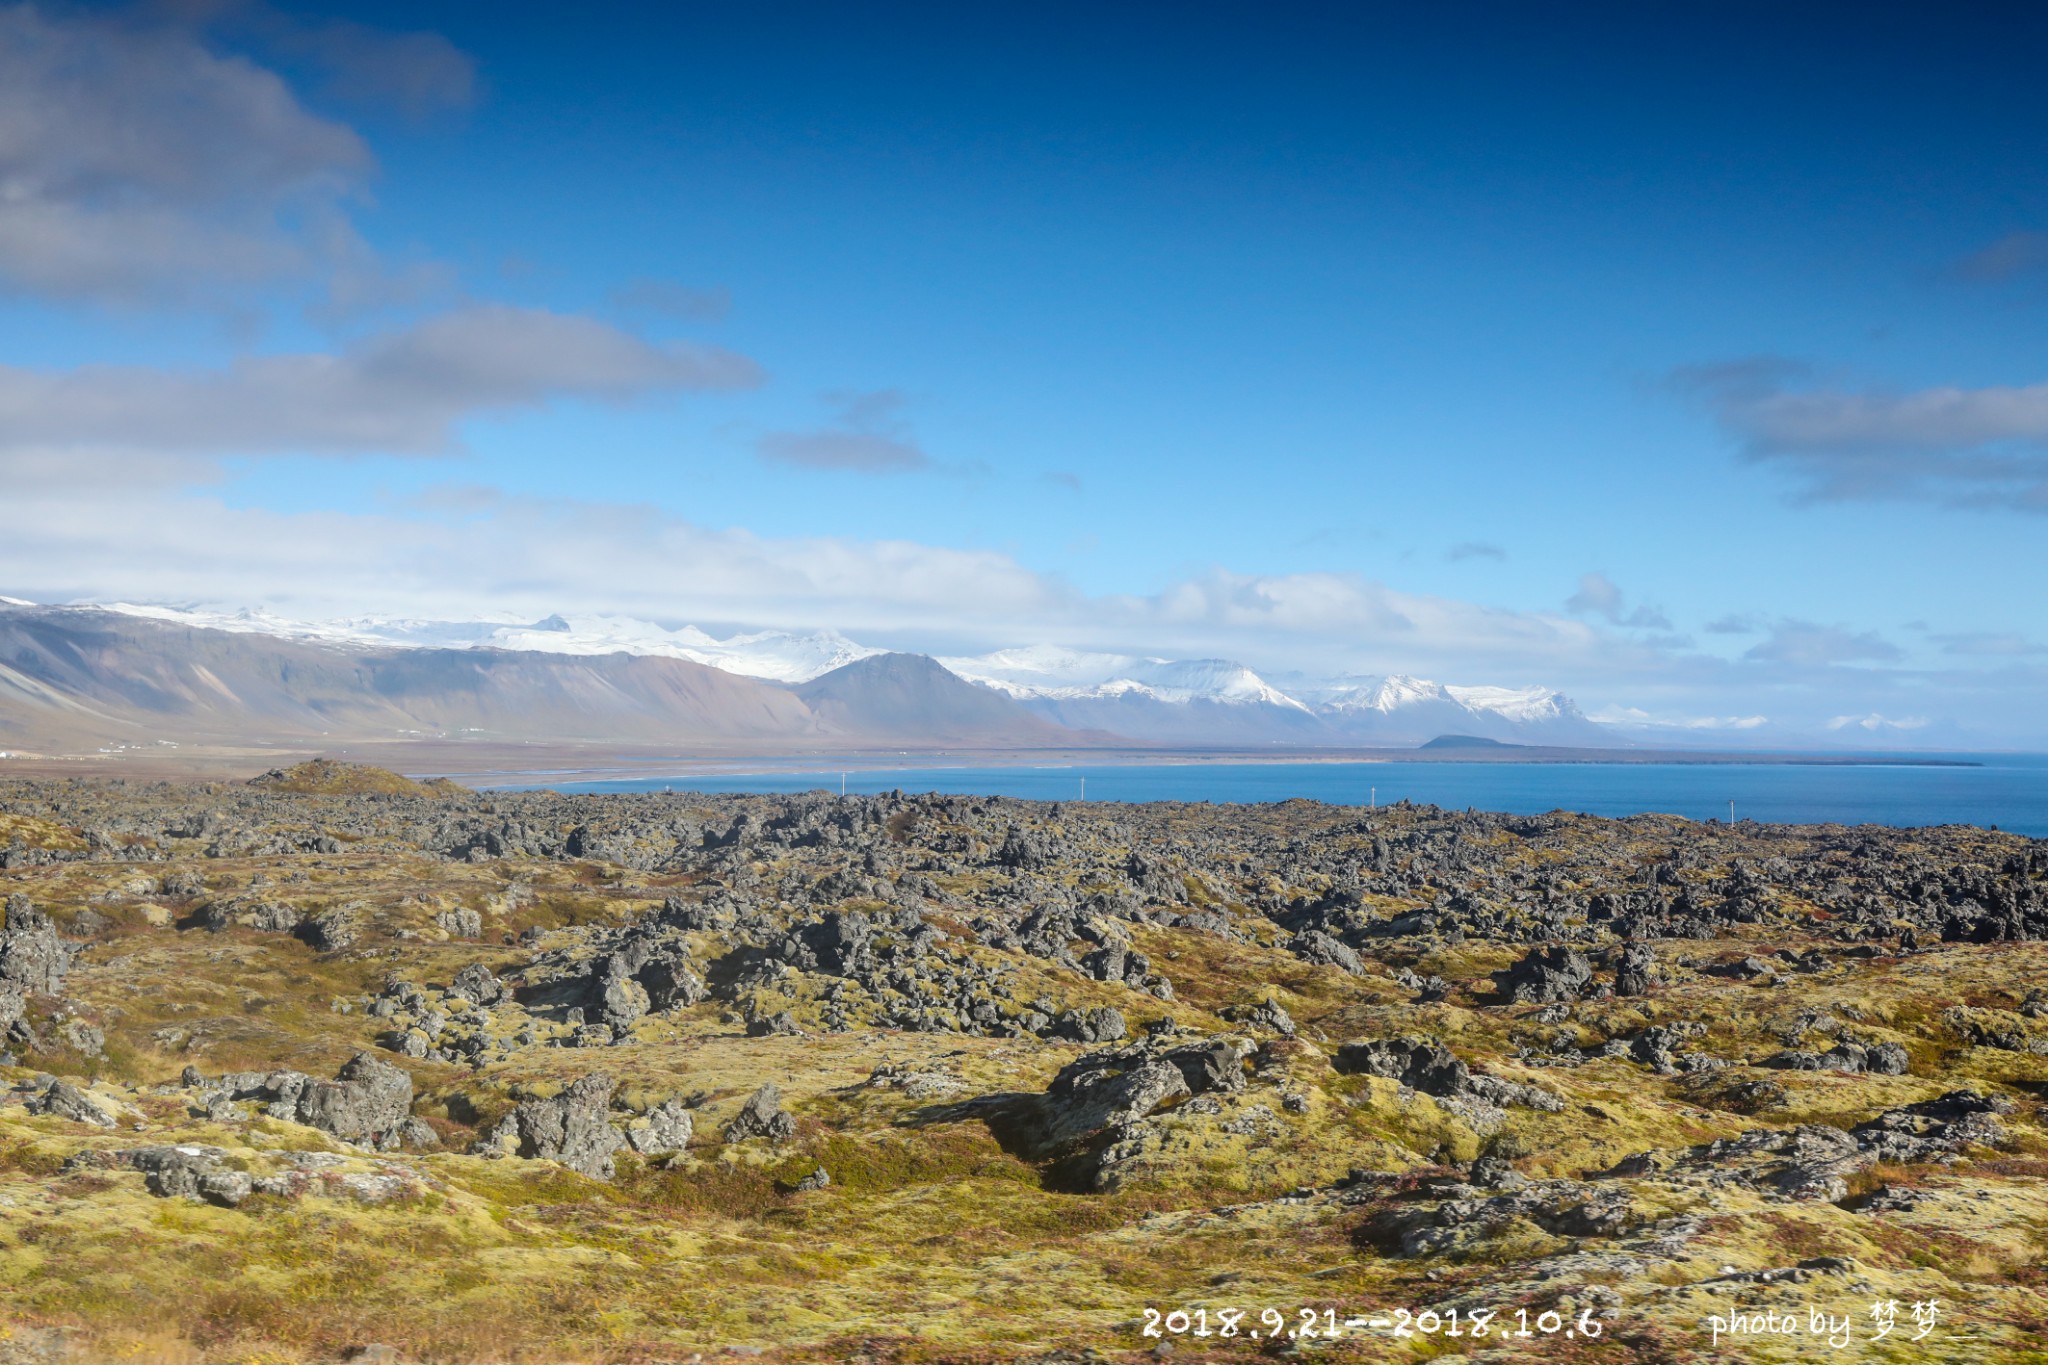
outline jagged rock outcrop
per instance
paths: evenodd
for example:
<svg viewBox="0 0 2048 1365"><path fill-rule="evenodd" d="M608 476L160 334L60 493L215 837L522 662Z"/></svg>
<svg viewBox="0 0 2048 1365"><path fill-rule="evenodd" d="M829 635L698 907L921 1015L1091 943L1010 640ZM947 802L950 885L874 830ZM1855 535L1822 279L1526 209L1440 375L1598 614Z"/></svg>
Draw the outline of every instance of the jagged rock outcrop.
<svg viewBox="0 0 2048 1365"><path fill-rule="evenodd" d="M1555 945L1536 949L1509 968L1495 975L1495 983L1501 994L1513 1003L1546 1003L1577 1000L1593 982L1592 966L1583 953L1569 947Z"/></svg>
<svg viewBox="0 0 2048 1365"><path fill-rule="evenodd" d="M67 1170L128 1170L143 1173L147 1190L157 1197L202 1201L226 1207L237 1207L255 1191L255 1182L247 1172L227 1166L228 1154L220 1148L196 1144L147 1146L110 1152L86 1151L67 1161Z"/></svg>
<svg viewBox="0 0 2048 1365"><path fill-rule="evenodd" d="M1143 1045L1121 1050L1089 1054L1062 1068L1047 1089L1041 1102L1037 1146L1046 1153L1068 1148L1105 1131L1145 1117L1171 1101L1187 1098L1193 1093L1181 1066Z"/></svg>
<svg viewBox="0 0 2048 1365"><path fill-rule="evenodd" d="M89 1091L61 1079L53 1079L46 1087L26 1100L26 1107L31 1114L45 1114L102 1128L113 1128L121 1121L116 1110Z"/></svg>
<svg viewBox="0 0 2048 1365"><path fill-rule="evenodd" d="M1434 1096L1451 1096L1463 1092L1470 1080L1469 1067L1447 1048L1428 1039L1404 1037L1343 1043L1333 1058L1333 1066L1341 1073L1378 1076Z"/></svg>
<svg viewBox="0 0 2048 1365"><path fill-rule="evenodd" d="M0 929L0 983L11 984L24 993L59 994L73 958L73 949L60 938L51 920L34 906L27 896L18 893L7 896L4 929Z"/></svg>
<svg viewBox="0 0 2048 1365"><path fill-rule="evenodd" d="M1647 945L1639 943L1628 943L1623 947L1615 968L1614 991L1617 996L1641 996L1649 994L1654 980L1655 956Z"/></svg>
<svg viewBox="0 0 2048 1365"><path fill-rule="evenodd" d="M724 1142L737 1143L758 1137L778 1142L792 1138L796 1132L795 1117L782 1107L779 1089L773 1082L765 1082L744 1102L738 1114L728 1123L723 1132Z"/></svg>
<svg viewBox="0 0 2048 1365"><path fill-rule="evenodd" d="M379 1150L395 1150L403 1143L414 1094L411 1075L369 1053L360 1051L341 1067L333 1081L320 1080L296 1071L228 1073L210 1080L188 1067L183 1084L199 1092L202 1111L238 1101L261 1101L269 1116L314 1127L341 1140Z"/></svg>
<svg viewBox="0 0 2048 1365"><path fill-rule="evenodd" d="M636 1152L650 1157L683 1151L694 1136L694 1120L688 1109L678 1101L671 1099L654 1106L645 1115L627 1122L623 1131L627 1144Z"/></svg>
<svg viewBox="0 0 2048 1365"><path fill-rule="evenodd" d="M479 1006L494 1006L506 997L506 991L502 983L482 963L471 963L456 973L449 986L449 994Z"/></svg>
<svg viewBox="0 0 2048 1365"><path fill-rule="evenodd" d="M578 1079L553 1098L525 1100L480 1139L477 1150L486 1154L550 1160L596 1179L611 1179L616 1171L614 1156L628 1141L628 1136L612 1125L609 1111L616 1088L615 1077L597 1072Z"/></svg>

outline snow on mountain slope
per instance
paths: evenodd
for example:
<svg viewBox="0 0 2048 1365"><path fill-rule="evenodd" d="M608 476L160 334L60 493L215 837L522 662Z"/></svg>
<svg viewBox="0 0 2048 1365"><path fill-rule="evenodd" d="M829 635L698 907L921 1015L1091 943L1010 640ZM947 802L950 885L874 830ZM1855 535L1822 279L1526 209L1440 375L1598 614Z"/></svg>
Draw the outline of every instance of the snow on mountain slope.
<svg viewBox="0 0 2048 1365"><path fill-rule="evenodd" d="M1575 703L1563 694L1541 687L1515 688L1447 685L1444 690L1451 697L1471 710L1491 713L1519 723L1541 723L1588 720Z"/></svg>
<svg viewBox="0 0 2048 1365"><path fill-rule="evenodd" d="M290 639L366 645L388 643L364 634L345 622L303 622L277 616L259 609L226 610L195 607L187 608L114 602L97 605L98 609L117 614L154 620L188 628L262 634Z"/></svg>
<svg viewBox="0 0 2048 1365"><path fill-rule="evenodd" d="M1342 678L1320 685L1297 689L1319 711L1336 714L1369 711L1385 714L1417 706L1455 702L1443 685L1404 675L1392 675L1382 678Z"/></svg>
<svg viewBox="0 0 2048 1365"><path fill-rule="evenodd" d="M1001 650L975 657L940 657L938 661L956 675L1020 697L1045 695L1054 691L1073 690L1077 694L1092 689L1137 661L1130 656L1074 650L1059 646L1036 645Z"/></svg>
<svg viewBox="0 0 2048 1365"><path fill-rule="evenodd" d="M1031 646L974 657L941 658L940 662L959 676L998 688L1016 697L1075 700L1139 695L1162 702L1183 703L1200 700L1240 705L1267 705L1306 712L1309 708L1269 684L1244 665L1228 660L1174 660L1076 651L1054 646Z"/></svg>
<svg viewBox="0 0 2048 1365"><path fill-rule="evenodd" d="M740 675L788 683L806 682L853 661L886 651L857 644L832 630L812 633L758 632L719 639L691 625L672 629L625 616L551 617L533 623L510 618L463 622L444 622L404 618L364 617L325 622L295 621L256 609L226 610L111 603L104 610L180 625L347 645L422 648L484 648L588 656L618 653L684 659Z"/></svg>
<svg viewBox="0 0 2048 1365"><path fill-rule="evenodd" d="M760 632L735 635L721 640L691 625L672 630L632 618L612 616L564 618L556 616L531 626L496 630L487 643L496 648L578 654L623 653L683 658L737 674L789 683L804 683L849 663L887 652L858 644L832 630L812 633Z"/></svg>

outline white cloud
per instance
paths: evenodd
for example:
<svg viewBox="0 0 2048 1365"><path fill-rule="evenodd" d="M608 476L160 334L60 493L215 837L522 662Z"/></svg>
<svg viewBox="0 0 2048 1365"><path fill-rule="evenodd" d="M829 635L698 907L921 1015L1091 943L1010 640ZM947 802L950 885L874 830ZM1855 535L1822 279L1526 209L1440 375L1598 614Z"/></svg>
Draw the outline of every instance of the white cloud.
<svg viewBox="0 0 2048 1365"><path fill-rule="evenodd" d="M655 343L589 318L481 304L431 318L411 327L372 336L340 352L244 357L219 370L197 371L101 366L54 372L0 366L0 469L54 465L56 453L93 452L163 458L282 453L441 453L454 447L459 423L478 414L534 407L559 397L620 401L652 393L744 387L759 381L759 369L742 356L703 346Z"/></svg>
<svg viewBox="0 0 2048 1365"><path fill-rule="evenodd" d="M1909 732L1926 728L1930 722L1924 717L1891 718L1875 712L1864 715L1851 715L1837 716L1828 721L1827 728L1833 732L1853 729L1873 733L1896 732Z"/></svg>
<svg viewBox="0 0 2048 1365"><path fill-rule="evenodd" d="M914 634L918 639L1008 645L1044 641L1202 653L1225 651L1392 668L1446 667L1458 678L1574 671L1592 660L1647 666L1652 656L1617 646L1583 623L1407 593L1346 575L1239 575L1218 571L1147 594L1086 595L1001 553L898 541L768 537L698 526L650 507L521 498L478 487L454 487L380 514L286 513L230 505L201 491L112 483L98 498L79 497L75 486L19 486L15 532L0 542L0 585L40 600L183 600L261 604L306 617L385 612L464 618L486 612L621 611L648 617Z"/></svg>
<svg viewBox="0 0 2048 1365"><path fill-rule="evenodd" d="M1590 718L1601 723L1623 728L1664 729L1715 732L1720 731L1742 732L1760 729L1769 724L1769 717L1762 715L1696 715L1677 713L1654 713L1638 707L1610 705L1590 713Z"/></svg>
<svg viewBox="0 0 2048 1365"><path fill-rule="evenodd" d="M1314 676L1407 672L1456 682L1561 687L1603 721L1697 737L1818 734L1832 717L1933 715L1930 707L1953 704L1989 734L2039 736L2040 669L1915 671L1899 660L1871 669L1869 639L1851 629L1821 626L1821 647L1779 623L1780 658L1725 660L1691 653L1561 614L1512 611L1422 594L1342 574L1245 575L1218 569L1146 593L1090 594L995 551L899 541L767 536L697 525L649 506L529 499L478 486L450 486L375 514L291 513L234 505L204 489L105 479L93 498L69 484L9 484L9 535L0 538L0 592L37 601L118 600L258 606L301 620L381 614L449 620L621 613L652 620L795 629L836 628L868 643L949 654L1040 643L1179 658L1224 657Z"/></svg>
<svg viewBox="0 0 2048 1365"><path fill-rule="evenodd" d="M380 611L461 618L487 611L607 610L792 624L843 619L874 627L957 619L973 602L1009 617L1049 612L1059 589L1000 555L895 542L760 538L744 531L700 528L647 507L511 497L484 489L466 489L416 507L382 514L284 513L229 505L207 496L167 497L158 489L88 501L67 490L25 496L18 532L0 543L0 580L39 585L23 595L40 598L248 601L255 587L262 601L314 616Z"/></svg>

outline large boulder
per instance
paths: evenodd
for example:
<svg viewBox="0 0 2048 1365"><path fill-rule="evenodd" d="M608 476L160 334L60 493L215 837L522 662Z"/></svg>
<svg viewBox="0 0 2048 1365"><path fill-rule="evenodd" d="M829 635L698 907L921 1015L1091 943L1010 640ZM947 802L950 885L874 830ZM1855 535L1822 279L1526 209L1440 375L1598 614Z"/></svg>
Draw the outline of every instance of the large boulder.
<svg viewBox="0 0 2048 1365"><path fill-rule="evenodd" d="M159 1198L182 1198L230 1207L237 1206L254 1191L254 1181L248 1173L226 1166L227 1152L215 1147L189 1144L152 1146L114 1151L87 1151L76 1154L67 1162L66 1170L93 1169L130 1170L143 1173L147 1190Z"/></svg>
<svg viewBox="0 0 2048 1365"><path fill-rule="evenodd" d="M693 1136L694 1128L693 1115L679 1102L672 1099L655 1106L642 1117L629 1122L624 1129L625 1140L636 1152L649 1156L683 1151Z"/></svg>
<svg viewBox="0 0 2048 1365"><path fill-rule="evenodd" d="M413 1102L413 1084L409 1074L362 1051L342 1066L333 1082L314 1081L298 1092L295 1120L346 1141L385 1150L398 1146Z"/></svg>
<svg viewBox="0 0 2048 1365"><path fill-rule="evenodd" d="M1365 970L1363 962L1355 950L1340 940L1325 932L1311 929L1295 936L1287 944L1288 949L1301 959L1312 964L1334 966L1352 976L1364 975Z"/></svg>
<svg viewBox="0 0 2048 1365"><path fill-rule="evenodd" d="M413 1083L409 1074L364 1051L345 1063L332 1081L319 1080L297 1071L227 1073L210 1080L188 1066L181 1083L201 1092L202 1108L210 1113L231 1114L235 1101L262 1101L269 1116L319 1129L344 1141L384 1151L396 1150L405 1140L413 1097Z"/></svg>
<svg viewBox="0 0 2048 1365"><path fill-rule="evenodd" d="M471 963L457 972L451 982L448 993L479 1006L490 1006L500 1003L506 996L505 987L483 963Z"/></svg>
<svg viewBox="0 0 2048 1365"><path fill-rule="evenodd" d="M1049 1152L1071 1147L1102 1132L1141 1120L1171 1102L1187 1098L1193 1093L1180 1065L1143 1047L1088 1054L1059 1071L1040 1102L1039 1146Z"/></svg>
<svg viewBox="0 0 2048 1365"><path fill-rule="evenodd" d="M1079 1042L1092 1044L1121 1041L1128 1035L1127 1021L1121 1011L1112 1006L1063 1011L1054 1025L1054 1030L1060 1036Z"/></svg>
<svg viewBox="0 0 2048 1365"><path fill-rule="evenodd" d="M607 979L602 983L599 1010L600 1020L616 1029L625 1029L649 1012L651 1005L649 993L638 981L630 977L618 976Z"/></svg>
<svg viewBox="0 0 2048 1365"><path fill-rule="evenodd" d="M1254 1006L1236 1006L1224 1010L1224 1017L1256 1031L1276 1034L1285 1038L1296 1037L1296 1026L1288 1012L1275 1001L1269 998Z"/></svg>
<svg viewBox="0 0 2048 1365"><path fill-rule="evenodd" d="M340 952L354 945L361 935L361 924L356 912L347 908L337 908L325 911L299 922L293 932L297 937L320 953Z"/></svg>
<svg viewBox="0 0 2048 1365"><path fill-rule="evenodd" d="M1445 1046L1425 1038L1401 1037L1392 1039L1351 1042L1339 1047L1332 1064L1340 1073L1369 1075L1393 1080L1412 1089L1441 1098L1464 1093L1471 1079L1467 1066Z"/></svg>
<svg viewBox="0 0 2048 1365"><path fill-rule="evenodd" d="M1614 992L1620 996L1642 996L1650 993L1655 971L1655 958L1648 945L1632 941L1624 946L1616 966L1614 984Z"/></svg>
<svg viewBox="0 0 2048 1365"><path fill-rule="evenodd" d="M641 969L637 978L647 993L650 1011L659 1013L700 1003L709 995L704 981L690 967L681 955L672 953L652 957Z"/></svg>

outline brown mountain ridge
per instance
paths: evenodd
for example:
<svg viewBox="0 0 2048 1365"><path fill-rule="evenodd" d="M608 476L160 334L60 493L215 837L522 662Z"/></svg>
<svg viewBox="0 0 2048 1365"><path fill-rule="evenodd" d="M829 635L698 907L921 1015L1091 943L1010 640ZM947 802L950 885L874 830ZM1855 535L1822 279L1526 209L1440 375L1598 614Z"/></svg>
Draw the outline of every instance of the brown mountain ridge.
<svg viewBox="0 0 2048 1365"><path fill-rule="evenodd" d="M796 687L743 676L684 660L623 654L580 656L488 649L357 647L183 626L88 608L26 607L0 611L0 749L41 753L84 747L204 744L277 745L426 739L751 748L770 752L794 748L965 744L992 747L1087 743L1090 737L1056 726L993 689L962 680L923 655L871 656Z"/></svg>

